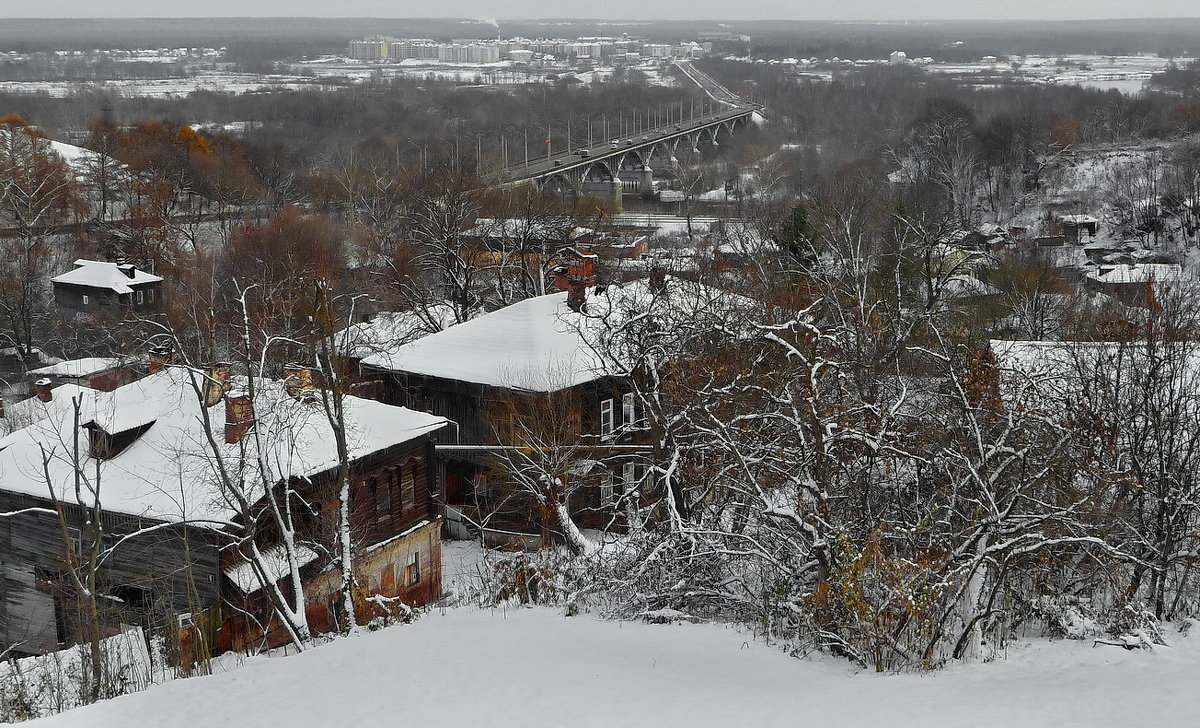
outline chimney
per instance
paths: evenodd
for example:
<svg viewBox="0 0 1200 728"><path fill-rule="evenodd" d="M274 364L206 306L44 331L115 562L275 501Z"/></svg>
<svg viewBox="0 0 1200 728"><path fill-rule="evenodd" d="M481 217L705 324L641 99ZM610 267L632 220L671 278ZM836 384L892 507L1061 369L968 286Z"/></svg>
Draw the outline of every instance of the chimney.
<svg viewBox="0 0 1200 728"><path fill-rule="evenodd" d="M116 267L128 278L131 279L135 278L136 270L136 266L132 264L121 264Z"/></svg>
<svg viewBox="0 0 1200 728"><path fill-rule="evenodd" d="M305 393L313 391L313 370L301 364L293 363L285 366L285 389L288 395L294 398L301 398Z"/></svg>
<svg viewBox="0 0 1200 728"><path fill-rule="evenodd" d="M240 442L244 435L254 423L254 412L252 403L248 396L240 392L236 394L229 394L225 396L225 443L230 444L235 444Z"/></svg>
<svg viewBox="0 0 1200 728"><path fill-rule="evenodd" d="M655 294L663 294L666 290L666 269L660 266L656 266L650 270L649 281L649 287L651 292Z"/></svg>
<svg viewBox="0 0 1200 728"><path fill-rule="evenodd" d="M52 382L49 378L43 378L35 381L35 388L36 394L39 400L46 403L51 402L52 400L51 386Z"/></svg>
<svg viewBox="0 0 1200 728"><path fill-rule="evenodd" d="M206 374L204 396L204 407L212 407L219 402L229 388L231 375L230 365L226 363L215 363L210 366Z"/></svg>
<svg viewBox="0 0 1200 728"><path fill-rule="evenodd" d="M5 413L3 396L0 394L0 419L5 419Z"/></svg>
<svg viewBox="0 0 1200 728"><path fill-rule="evenodd" d="M149 349L149 374L157 373L173 363L173 349L169 346L156 346Z"/></svg>
<svg viewBox="0 0 1200 728"><path fill-rule="evenodd" d="M567 261L568 306L572 311L581 312L585 310L587 287L595 285L595 255L580 253L574 250L574 256Z"/></svg>

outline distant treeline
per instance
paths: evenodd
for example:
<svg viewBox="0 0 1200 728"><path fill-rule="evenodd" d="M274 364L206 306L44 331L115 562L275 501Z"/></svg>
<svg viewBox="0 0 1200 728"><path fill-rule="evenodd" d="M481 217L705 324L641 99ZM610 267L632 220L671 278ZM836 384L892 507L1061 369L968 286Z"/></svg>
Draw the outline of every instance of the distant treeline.
<svg viewBox="0 0 1200 728"><path fill-rule="evenodd" d="M663 41L691 40L708 31L751 36L750 43L717 42L718 50L765 57L882 58L894 50L951 61L977 58L983 55L1089 53L1110 55L1146 52L1170 57L1200 54L1200 19L1137 19L1082 21L956 21L909 23L860 23L797 21L662 21L624 25L591 21L500 21L499 28L477 20L441 19L323 18L213 18L205 19L102 19L70 24L58 19L10 19L0 25L0 50L28 52L67 49L209 46L230 48L230 60L249 63L344 51L347 40L375 35L445 39L464 37L557 37L633 35Z"/></svg>
<svg viewBox="0 0 1200 728"><path fill-rule="evenodd" d="M1200 61L1193 61L1182 66L1172 66L1160 73L1154 75L1151 80L1151 86L1162 90L1195 97L1200 95Z"/></svg>

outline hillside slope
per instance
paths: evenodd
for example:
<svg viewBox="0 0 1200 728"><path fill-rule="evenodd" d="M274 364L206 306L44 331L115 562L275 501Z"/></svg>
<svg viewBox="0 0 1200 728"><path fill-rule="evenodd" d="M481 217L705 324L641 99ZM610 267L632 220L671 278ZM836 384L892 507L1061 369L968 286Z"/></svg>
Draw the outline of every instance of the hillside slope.
<svg viewBox="0 0 1200 728"><path fill-rule="evenodd" d="M255 726L320 727L360 725L487 726L893 726L1190 726L1200 724L1200 692L1193 687L1200 670L1200 635L1174 638L1175 647L1133 652L1075 642L1035 643L1013 651L1008 660L953 668L936 675L853 675L844 662L796 660L733 630L707 625L656 626L565 617L544 609L484 612L462 608L428 614L414 624L343 639L302 654L278 659L256 658L228 673L174 682L34 723L39 727L89 728Z"/></svg>

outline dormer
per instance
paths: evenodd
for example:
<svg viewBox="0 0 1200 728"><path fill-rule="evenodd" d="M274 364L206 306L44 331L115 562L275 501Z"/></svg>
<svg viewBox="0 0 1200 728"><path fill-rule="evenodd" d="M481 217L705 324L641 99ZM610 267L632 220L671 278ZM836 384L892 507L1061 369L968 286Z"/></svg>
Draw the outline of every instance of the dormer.
<svg viewBox="0 0 1200 728"><path fill-rule="evenodd" d="M89 454L93 457L100 460L107 460L117 456L131 445L154 424L155 420L129 426L118 432L111 433L95 421L91 420L82 426L88 432L89 442Z"/></svg>

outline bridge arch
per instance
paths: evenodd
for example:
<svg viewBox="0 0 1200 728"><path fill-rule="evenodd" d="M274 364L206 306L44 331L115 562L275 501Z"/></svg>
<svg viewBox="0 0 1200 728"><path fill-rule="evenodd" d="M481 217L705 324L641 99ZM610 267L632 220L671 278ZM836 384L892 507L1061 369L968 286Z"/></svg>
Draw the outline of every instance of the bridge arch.
<svg viewBox="0 0 1200 728"><path fill-rule="evenodd" d="M582 176L582 182L610 182L617 178L607 161L600 160L588 165Z"/></svg>
<svg viewBox="0 0 1200 728"><path fill-rule="evenodd" d="M559 173L538 178L538 190L543 193L556 195L565 201L572 201L577 199L579 195L578 185L564 173Z"/></svg>
<svg viewBox="0 0 1200 728"><path fill-rule="evenodd" d="M645 156L638 150L630 150L618 156L617 169L621 171L629 170L638 171L643 169L649 166L649 158L653 151L653 147L647 150Z"/></svg>

